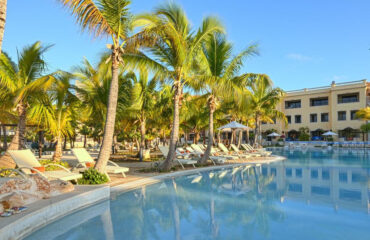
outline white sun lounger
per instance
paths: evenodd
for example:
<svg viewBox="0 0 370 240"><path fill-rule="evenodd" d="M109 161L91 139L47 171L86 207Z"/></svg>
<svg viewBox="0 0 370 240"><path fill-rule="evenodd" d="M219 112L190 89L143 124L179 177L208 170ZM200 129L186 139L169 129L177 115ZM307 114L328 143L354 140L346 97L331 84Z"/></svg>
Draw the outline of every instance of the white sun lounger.
<svg viewBox="0 0 370 240"><path fill-rule="evenodd" d="M270 156L272 152L267 151L263 149L255 149L251 146L248 144L242 144L241 146L246 150L252 152L261 154L263 156Z"/></svg>
<svg viewBox="0 0 370 240"><path fill-rule="evenodd" d="M225 163L223 162L228 161L226 160L228 159L223 156L214 156L211 150L211 155L209 157L211 161L212 161L215 166L217 162L218 163ZM206 154L205 153L200 147L199 145L193 144L191 146L194 150L196 152L201 154L202 155Z"/></svg>
<svg viewBox="0 0 370 240"><path fill-rule="evenodd" d="M192 165L195 169L195 164L198 162L191 159L180 159L176 157L175 160L180 164L183 169L185 169L183 165L183 164L188 165ZM169 147L165 146L158 146L159 149L165 158L166 158L169 152Z"/></svg>
<svg viewBox="0 0 370 240"><path fill-rule="evenodd" d="M63 170L58 170L41 172L34 168L35 167L40 167L42 166L36 158L34 154L28 149L25 150L10 150L8 151L10 155L20 170L26 174L31 174L31 170L32 170L38 173L48 179L60 179L65 181L76 180L83 177L82 176L81 174L72 172L68 169L60 165L56 164L49 164L44 166L57 166Z"/></svg>
<svg viewBox="0 0 370 240"><path fill-rule="evenodd" d="M230 145L234 152L235 152L241 156L245 157L243 158L248 158L253 156L254 157L258 157L262 155L258 153L250 153L249 151L245 152L241 151L236 145L232 144Z"/></svg>
<svg viewBox="0 0 370 240"><path fill-rule="evenodd" d="M77 158L78 163L77 166L76 164L77 170L79 166L83 168L78 170L85 171L87 168L86 163L89 162L95 162L93 158L90 155L85 148L73 148L72 151L75 157ZM125 167L122 167L115 163L115 162L108 160L108 164L111 164L106 166L106 174L110 173L113 174L122 174L123 177L126 177L125 173L129 171L129 168Z"/></svg>

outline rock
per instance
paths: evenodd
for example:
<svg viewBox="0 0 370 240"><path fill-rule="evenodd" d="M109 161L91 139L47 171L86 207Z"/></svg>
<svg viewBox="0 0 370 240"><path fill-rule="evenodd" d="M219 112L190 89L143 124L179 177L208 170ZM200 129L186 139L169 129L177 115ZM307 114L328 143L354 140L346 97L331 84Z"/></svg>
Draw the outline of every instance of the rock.
<svg viewBox="0 0 370 240"><path fill-rule="evenodd" d="M37 174L33 174L35 175L30 175L28 179L16 178L11 179L7 181L0 185L0 212L13 207L17 207L26 205L41 199L50 198L50 197L73 191L74 187L72 183L60 180L55 180L49 181L45 178Z"/></svg>

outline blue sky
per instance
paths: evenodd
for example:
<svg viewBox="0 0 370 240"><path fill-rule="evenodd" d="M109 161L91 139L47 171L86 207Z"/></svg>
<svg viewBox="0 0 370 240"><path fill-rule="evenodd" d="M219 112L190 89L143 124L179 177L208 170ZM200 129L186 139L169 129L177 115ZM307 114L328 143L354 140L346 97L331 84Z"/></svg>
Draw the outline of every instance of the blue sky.
<svg viewBox="0 0 370 240"><path fill-rule="evenodd" d="M364 79L370 77L370 1L331 0L282 0L278 1L274 0L182 0L178 2L183 6L193 24L197 25L205 15L216 15L223 21L227 29L229 40L234 43L236 52L251 43L258 43L260 47L260 56L247 59L243 72L267 73L278 87L288 90L327 85L334 80L339 82ZM93 62L97 62L98 54L104 51L106 39L94 40L89 34L81 32L73 17L55 0L8 0L7 20L4 39L3 50L7 52L15 59L17 50L38 40L48 44L54 44L45 57L48 62L50 70L58 69L71 70L72 66L79 64L84 56ZM149 0L132 0L131 8L134 13L147 12L165 1Z"/></svg>

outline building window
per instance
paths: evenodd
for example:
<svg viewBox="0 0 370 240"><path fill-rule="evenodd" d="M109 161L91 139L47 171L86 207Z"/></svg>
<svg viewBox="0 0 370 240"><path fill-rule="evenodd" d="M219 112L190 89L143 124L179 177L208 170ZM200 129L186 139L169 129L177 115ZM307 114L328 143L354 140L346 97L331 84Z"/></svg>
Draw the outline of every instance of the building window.
<svg viewBox="0 0 370 240"><path fill-rule="evenodd" d="M300 168L295 170L295 174L296 178L302 178L302 169Z"/></svg>
<svg viewBox="0 0 370 240"><path fill-rule="evenodd" d="M311 170L311 179L318 179L318 170Z"/></svg>
<svg viewBox="0 0 370 240"><path fill-rule="evenodd" d="M347 173L345 172L339 172L339 181L342 182L347 182Z"/></svg>
<svg viewBox="0 0 370 240"><path fill-rule="evenodd" d="M322 113L321 116L321 122L328 122L329 120L329 114L327 113Z"/></svg>
<svg viewBox="0 0 370 240"><path fill-rule="evenodd" d="M346 119L346 111L338 111L338 121L345 121Z"/></svg>
<svg viewBox="0 0 370 240"><path fill-rule="evenodd" d="M330 174L329 170L322 170L322 179L325 180L329 180L330 178Z"/></svg>
<svg viewBox="0 0 370 240"><path fill-rule="evenodd" d="M286 116L288 124L291 124L291 116L289 115Z"/></svg>
<svg viewBox="0 0 370 240"><path fill-rule="evenodd" d="M311 98L310 101L310 106L321 106L328 105L328 97L322 97L320 98Z"/></svg>
<svg viewBox="0 0 370 240"><path fill-rule="evenodd" d="M291 101L285 101L285 109L301 108L301 100L293 100Z"/></svg>
<svg viewBox="0 0 370 240"><path fill-rule="evenodd" d="M352 110L350 113L351 120L357 120L355 116L355 115L358 110Z"/></svg>
<svg viewBox="0 0 370 240"><path fill-rule="evenodd" d="M310 114L310 122L317 122L317 114Z"/></svg>
<svg viewBox="0 0 370 240"><path fill-rule="evenodd" d="M301 123L301 115L295 115L295 123Z"/></svg>
<svg viewBox="0 0 370 240"><path fill-rule="evenodd" d="M286 170L286 177L292 177L292 170L293 169L289 168L284 169Z"/></svg>
<svg viewBox="0 0 370 240"><path fill-rule="evenodd" d="M359 93L351 93L349 94L342 94L338 95L338 104L347 103L359 102Z"/></svg>

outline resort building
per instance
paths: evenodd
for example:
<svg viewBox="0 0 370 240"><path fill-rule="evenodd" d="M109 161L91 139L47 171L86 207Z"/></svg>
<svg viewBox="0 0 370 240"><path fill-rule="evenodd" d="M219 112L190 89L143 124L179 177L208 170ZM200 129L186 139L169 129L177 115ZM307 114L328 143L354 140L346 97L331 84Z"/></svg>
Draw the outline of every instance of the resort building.
<svg viewBox="0 0 370 240"><path fill-rule="evenodd" d="M288 121L287 125L282 121L277 120L273 123L263 123L261 128L263 132L273 128L288 139L293 140L297 140L299 135L299 129L303 127L308 127L311 138L310 140L317 140L321 138L321 134L330 130L338 133L339 140L362 140L366 135L359 129L364 122L355 118L355 114L359 109L364 108L370 104L370 84L365 80L338 83L333 82L330 86L311 88L307 88L299 90L287 91L285 96L280 103L277 108L285 114Z"/></svg>

